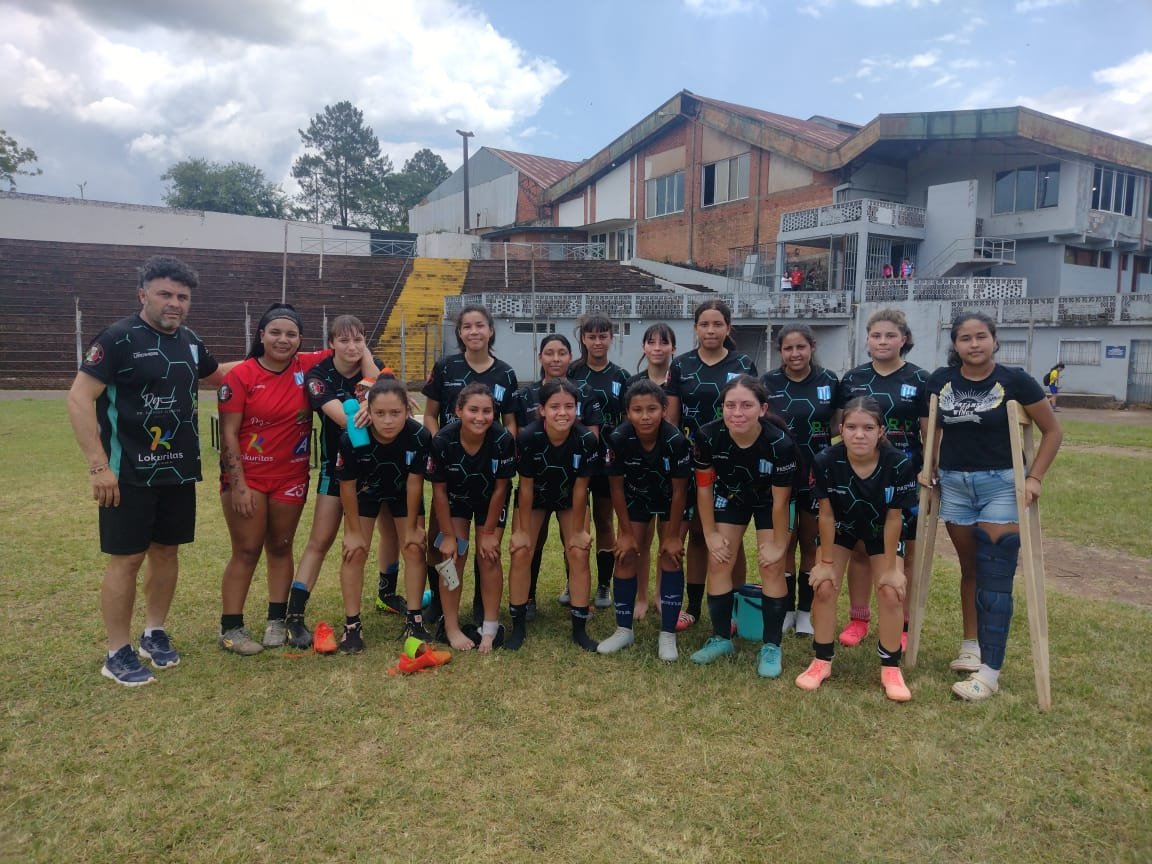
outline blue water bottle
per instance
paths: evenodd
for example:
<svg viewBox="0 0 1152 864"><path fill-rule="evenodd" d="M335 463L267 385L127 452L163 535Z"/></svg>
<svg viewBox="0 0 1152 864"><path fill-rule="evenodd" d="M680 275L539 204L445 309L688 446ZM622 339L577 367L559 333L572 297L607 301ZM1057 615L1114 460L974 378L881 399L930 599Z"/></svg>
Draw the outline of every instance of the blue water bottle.
<svg viewBox="0 0 1152 864"><path fill-rule="evenodd" d="M370 443L370 436L367 427L356 427L355 419L360 407L359 401L353 397L343 401L343 405L347 420L346 430L351 444L354 448L365 447Z"/></svg>

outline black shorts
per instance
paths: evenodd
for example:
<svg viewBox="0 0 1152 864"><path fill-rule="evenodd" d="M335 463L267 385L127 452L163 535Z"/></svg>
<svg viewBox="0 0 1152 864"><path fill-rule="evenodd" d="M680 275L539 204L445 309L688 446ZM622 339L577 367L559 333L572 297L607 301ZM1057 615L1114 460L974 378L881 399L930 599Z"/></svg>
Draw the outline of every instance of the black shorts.
<svg viewBox="0 0 1152 864"><path fill-rule="evenodd" d="M814 516L819 516L819 500L816 496L815 489L810 488L797 490L794 497L795 505L795 509L797 513L808 513Z"/></svg>
<svg viewBox="0 0 1152 864"><path fill-rule="evenodd" d="M741 502L734 502L728 499L723 507L714 507L714 518L717 523L744 525L754 522L756 531L773 529L771 505L754 507ZM789 532L794 527L795 517L794 502L790 503Z"/></svg>
<svg viewBox="0 0 1152 864"><path fill-rule="evenodd" d="M900 538L902 542L915 541L918 528L918 507L916 511L904 511Z"/></svg>
<svg viewBox="0 0 1152 864"><path fill-rule="evenodd" d="M359 517L376 519L383 508L387 508L389 513L396 519L404 518L408 516L406 499L392 500L382 500L358 497L358 505ZM417 512L418 517L425 515L424 503L421 499Z"/></svg>
<svg viewBox="0 0 1152 864"><path fill-rule="evenodd" d="M530 509L552 513L564 512L571 509L573 504L573 499L570 494L565 500L547 499L542 499L535 495ZM521 507L520 496L520 489L518 485L514 493L513 502L514 509Z"/></svg>
<svg viewBox="0 0 1152 864"><path fill-rule="evenodd" d="M864 539L838 533L834 541L835 545L848 549L854 549L858 543L862 543L866 553L869 557L884 554L884 540L882 536L878 538ZM905 550L903 539L897 546L897 555L903 559Z"/></svg>
<svg viewBox="0 0 1152 864"><path fill-rule="evenodd" d="M196 509L196 491L194 483L148 487L120 483L120 506L99 508L99 528L101 551L111 555L133 555L146 551L152 543L173 546L193 542L195 533Z"/></svg>
<svg viewBox="0 0 1152 864"><path fill-rule="evenodd" d="M609 478L606 474L598 474L589 477L589 491L592 497L597 498L611 498Z"/></svg>
<svg viewBox="0 0 1152 864"><path fill-rule="evenodd" d="M488 517L488 502L450 502L450 514L453 519L463 519L469 522L475 522L479 525L484 524ZM506 527L509 507L508 506L511 496L511 489L509 489L502 507L497 525L501 528Z"/></svg>
<svg viewBox="0 0 1152 864"><path fill-rule="evenodd" d="M317 494L340 498L340 482L335 477L333 472L328 470L328 466L322 465L318 473L317 488Z"/></svg>

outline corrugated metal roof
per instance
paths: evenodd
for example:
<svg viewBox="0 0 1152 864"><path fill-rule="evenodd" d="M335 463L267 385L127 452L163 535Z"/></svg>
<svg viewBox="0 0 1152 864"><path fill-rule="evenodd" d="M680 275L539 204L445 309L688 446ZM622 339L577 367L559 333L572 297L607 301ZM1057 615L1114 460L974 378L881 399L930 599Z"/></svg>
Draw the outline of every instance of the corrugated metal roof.
<svg viewBox="0 0 1152 864"><path fill-rule="evenodd" d="M692 95L700 101L730 112L746 116L788 133L817 145L831 149L838 146L850 137L853 133L834 129L824 124L803 120L694 94Z"/></svg>
<svg viewBox="0 0 1152 864"><path fill-rule="evenodd" d="M488 151L537 182L543 187L547 187L558 181L579 166L581 163L498 149L490 147L485 147Z"/></svg>

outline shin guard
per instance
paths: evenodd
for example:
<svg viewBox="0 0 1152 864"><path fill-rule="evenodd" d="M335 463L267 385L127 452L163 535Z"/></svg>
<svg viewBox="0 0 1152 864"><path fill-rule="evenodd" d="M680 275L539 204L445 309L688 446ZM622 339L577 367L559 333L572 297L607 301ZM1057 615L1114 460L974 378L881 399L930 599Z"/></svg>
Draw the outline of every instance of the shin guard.
<svg viewBox="0 0 1152 864"><path fill-rule="evenodd" d="M978 633L982 662L994 669L1000 669L1004 661L1007 641L1013 610L1013 582L1018 560L1020 545L1019 535L1015 533L1005 534L994 543L984 530L977 528L973 531L976 542L976 600Z"/></svg>

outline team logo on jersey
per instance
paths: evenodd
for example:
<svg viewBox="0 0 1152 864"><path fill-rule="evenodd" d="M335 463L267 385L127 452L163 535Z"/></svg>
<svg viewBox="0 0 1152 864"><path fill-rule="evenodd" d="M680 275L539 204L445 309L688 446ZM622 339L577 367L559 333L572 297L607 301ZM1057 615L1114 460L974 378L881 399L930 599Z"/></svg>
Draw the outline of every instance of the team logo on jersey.
<svg viewBox="0 0 1152 864"><path fill-rule="evenodd" d="M500 459L491 459L490 462L491 472L495 475L498 471L500 463Z"/></svg>
<svg viewBox="0 0 1152 864"><path fill-rule="evenodd" d="M84 364L90 366L98 365L104 358L104 351L102 347L99 343L93 343L89 348L84 357Z"/></svg>
<svg viewBox="0 0 1152 864"><path fill-rule="evenodd" d="M325 386L322 380L313 378L308 381L307 387L311 396L318 397L322 395L325 391Z"/></svg>
<svg viewBox="0 0 1152 864"><path fill-rule="evenodd" d="M572 463L573 469L579 469L582 459L582 454L573 454Z"/></svg>
<svg viewBox="0 0 1152 864"><path fill-rule="evenodd" d="M405 462L406 466L410 466L414 460L416 453L415 451L405 451Z"/></svg>
<svg viewBox="0 0 1152 864"><path fill-rule="evenodd" d="M727 508L728 500L724 497L717 494L714 499L714 509L718 510L722 510Z"/></svg>
<svg viewBox="0 0 1152 864"><path fill-rule="evenodd" d="M153 426L148 428L152 436L152 441L150 447L150 451L156 451L158 447L162 447L166 450L170 450L175 433L175 429L166 431L159 426Z"/></svg>
<svg viewBox="0 0 1152 864"><path fill-rule="evenodd" d="M309 436L303 436L298 442L293 451L293 456L298 456L307 455L309 448Z"/></svg>
<svg viewBox="0 0 1152 864"><path fill-rule="evenodd" d="M493 395L496 402L499 403L503 401L506 390L506 388L501 385L493 385Z"/></svg>
<svg viewBox="0 0 1152 864"><path fill-rule="evenodd" d="M300 386L304 385L304 373L301 371L296 371L294 374L294 381L295 385Z"/></svg>
<svg viewBox="0 0 1152 864"><path fill-rule="evenodd" d="M671 468L671 461L669 457L663 457L663 468L665 472L670 472Z"/></svg>
<svg viewBox="0 0 1152 864"><path fill-rule="evenodd" d="M194 365L198 365L199 360L199 356L198 345L194 344L189 345L190 352L192 359Z"/></svg>
<svg viewBox="0 0 1152 864"><path fill-rule="evenodd" d="M263 454L263 446L265 443L265 437L257 433L252 433L248 442L247 449Z"/></svg>
<svg viewBox="0 0 1152 864"><path fill-rule="evenodd" d="M817 397L820 402L825 403L830 402L832 397L831 387L826 385L821 385L816 388Z"/></svg>
<svg viewBox="0 0 1152 864"><path fill-rule="evenodd" d="M918 390L917 386L905 384L900 387L900 396L905 399L912 399L916 397Z"/></svg>
<svg viewBox="0 0 1152 864"><path fill-rule="evenodd" d="M726 376L726 383L729 382L738 377L744 373L738 372L729 372Z"/></svg>
<svg viewBox="0 0 1152 864"><path fill-rule="evenodd" d="M218 390L218 401L222 403L228 402L232 397L232 390L230 386L226 384L222 384Z"/></svg>
<svg viewBox="0 0 1152 864"><path fill-rule="evenodd" d="M761 459L758 466L760 475L767 475L771 473L773 468L773 463L766 459Z"/></svg>
<svg viewBox="0 0 1152 864"><path fill-rule="evenodd" d="M884 488L884 500L886 504L890 504L893 500L895 492L895 488L890 486Z"/></svg>
<svg viewBox="0 0 1152 864"><path fill-rule="evenodd" d="M619 397L621 390L621 383L617 381L616 382L612 382L611 387L613 395Z"/></svg>

